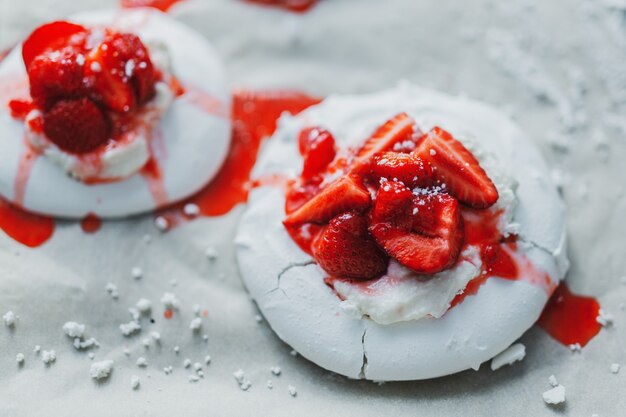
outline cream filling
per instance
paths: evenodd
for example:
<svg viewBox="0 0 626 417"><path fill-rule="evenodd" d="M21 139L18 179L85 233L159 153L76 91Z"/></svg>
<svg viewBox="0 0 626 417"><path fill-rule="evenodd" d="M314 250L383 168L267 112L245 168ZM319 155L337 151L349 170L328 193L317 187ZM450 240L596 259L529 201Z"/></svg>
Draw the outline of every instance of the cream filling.
<svg viewBox="0 0 626 417"><path fill-rule="evenodd" d="M481 261L476 247L470 246L460 255L459 260L453 267L434 275L421 275L413 272L392 260L385 275L377 279L363 283L352 283L344 281L334 281L334 288L343 299L342 308L356 316L366 316L380 324L387 324L420 319L427 317L439 318L448 310L452 301L458 293L462 293L467 284L480 275ZM515 191L517 183L497 162L494 156L477 147L471 139L462 135L455 136L473 153L494 183L499 193L499 199L489 210L503 210L497 228L505 236L517 231L519 225L511 222L517 202Z"/></svg>
<svg viewBox="0 0 626 417"><path fill-rule="evenodd" d="M29 120L42 116L39 110L33 110L26 116L26 128L25 137L33 148L38 151L69 175L81 181L109 181L123 179L136 173L147 163L151 155L151 127L155 126L170 106L174 99L174 93L166 82L157 82L155 86L156 92L155 97L148 103L144 107L137 116L137 128L128 134L124 140L116 141L110 141L104 148L100 148L88 153L78 155L65 151L52 142L42 133L35 132L29 128ZM163 43L148 45L153 64L163 72L165 78L169 77L169 55Z"/></svg>

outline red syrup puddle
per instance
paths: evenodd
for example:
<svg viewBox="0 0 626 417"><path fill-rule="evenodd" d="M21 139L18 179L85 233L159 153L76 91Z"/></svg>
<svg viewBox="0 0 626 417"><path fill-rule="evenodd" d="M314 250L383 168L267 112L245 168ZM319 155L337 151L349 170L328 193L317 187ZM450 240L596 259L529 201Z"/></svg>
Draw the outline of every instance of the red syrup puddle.
<svg viewBox="0 0 626 417"><path fill-rule="evenodd" d="M0 199L0 228L9 236L18 242L28 247L34 248L39 246L46 242L53 234L55 226L54 220L49 217L29 213L1 198Z"/></svg>
<svg viewBox="0 0 626 417"><path fill-rule="evenodd" d="M161 11L166 12L173 6L183 0L120 0L120 7L125 8L133 8L148 7L155 8Z"/></svg>
<svg viewBox="0 0 626 417"><path fill-rule="evenodd" d="M183 207L188 204L196 204L200 210L200 215L207 216L219 216L227 213L238 204L246 202L251 185L250 180L250 173L256 161L258 151L263 140L274 133L279 116L284 112L296 114L312 105L319 103L320 99L299 92L289 91L258 91L236 90L233 94L233 104L232 111L233 127L230 150L226 159L220 171L210 184L194 196L161 211L157 215L165 217L170 226L175 226L191 218L183 213ZM266 181L269 179L259 179L256 184Z"/></svg>
<svg viewBox="0 0 626 417"><path fill-rule="evenodd" d="M564 345L580 344L582 348L601 330L601 326L596 319L598 317L600 308L598 301L591 297L578 295L571 292L566 283L562 282L556 289L538 321L539 326L541 327L553 338Z"/></svg>
<svg viewBox="0 0 626 417"><path fill-rule="evenodd" d="M84 217L81 221L81 227L84 232L88 234L92 234L97 232L101 228L102 222L100 218L96 214L91 213Z"/></svg>
<svg viewBox="0 0 626 417"><path fill-rule="evenodd" d="M316 4L318 0L244 0L249 3L258 4L256 5L275 7L285 9L285 10L297 13L302 13L306 12L312 8Z"/></svg>

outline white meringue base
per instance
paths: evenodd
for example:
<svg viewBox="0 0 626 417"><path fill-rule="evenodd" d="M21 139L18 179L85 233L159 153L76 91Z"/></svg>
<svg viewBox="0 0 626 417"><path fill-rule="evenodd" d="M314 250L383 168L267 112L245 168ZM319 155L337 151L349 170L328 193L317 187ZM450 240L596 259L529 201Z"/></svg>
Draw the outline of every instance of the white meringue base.
<svg viewBox="0 0 626 417"><path fill-rule="evenodd" d="M265 187L253 190L236 239L238 261L246 286L277 335L308 359L327 369L350 377L377 380L408 380L432 378L478 367L514 342L537 320L549 296L544 288L522 281L512 281L491 277L477 292L439 318L427 318L392 324L381 324L362 317L339 299L323 281L325 275L309 256L300 250L285 231L281 222L284 217L284 191L278 188ZM476 102L405 85L382 93L360 96L333 96L295 117L282 118L280 127L266 148L255 169L255 174L284 173L296 175L300 168L296 142L297 133L304 125L319 125L331 130L341 146L365 137L378 124L400 111L405 111L416 118L420 127L425 130L437 124L457 135L470 134L481 148L493 153L519 183L516 193L519 202L507 224L514 224L520 237L518 245L536 269L547 272L554 285L563 277L568 267L564 249L565 227L561 202L549 176L547 167L540 154L515 123L498 111Z"/></svg>
<svg viewBox="0 0 626 417"><path fill-rule="evenodd" d="M211 97L218 104L212 114L200 109L187 94L175 99L159 123L162 139L158 161L162 174L162 183L167 199L156 203L145 180L139 173L118 182L88 185L71 178L54 162L43 154L36 160L26 184L23 202L16 201L15 186L20 158L25 151L23 122L12 118L6 105L0 106L0 129L3 133L3 139L0 143L0 195L30 211L58 217L79 218L91 213L104 217L122 217L156 209L180 200L197 192L217 174L228 152L231 133L231 98L220 61L214 49L198 34L164 14L152 9L112 10L82 13L69 17L70 21L91 25L107 25L136 33L146 42L164 43L171 57L172 71L184 87L191 87ZM0 78L27 79L21 56L21 45L18 45L0 65Z"/></svg>

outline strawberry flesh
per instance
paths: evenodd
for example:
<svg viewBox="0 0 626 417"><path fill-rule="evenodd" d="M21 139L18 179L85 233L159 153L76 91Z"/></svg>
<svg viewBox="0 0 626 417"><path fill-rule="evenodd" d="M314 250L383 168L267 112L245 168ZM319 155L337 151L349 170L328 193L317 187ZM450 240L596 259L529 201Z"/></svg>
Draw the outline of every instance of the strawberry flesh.
<svg viewBox="0 0 626 417"><path fill-rule="evenodd" d="M96 149L108 142L110 133L110 124L105 114L94 102L87 98L66 100L59 100L43 115L43 130L47 137L60 148L68 152L78 154L86 153Z"/></svg>
<svg viewBox="0 0 626 417"><path fill-rule="evenodd" d="M301 225L305 223L325 223L337 215L350 210L363 211L367 210L371 204L371 198L369 192L364 186L360 184L359 180L350 176L345 176L328 185L324 188L312 198L287 216L284 223L289 226L294 226Z"/></svg>
<svg viewBox="0 0 626 417"><path fill-rule="evenodd" d="M427 187L432 185L432 171L429 164L413 154L394 152L383 152L373 157L371 172L374 180L379 180L382 178L399 181L411 188L418 187Z"/></svg>
<svg viewBox="0 0 626 417"><path fill-rule="evenodd" d="M299 135L299 150L304 159L303 163L302 176L303 179L309 179L323 172L334 159L336 154L334 137L326 130L315 127L309 127L302 130Z"/></svg>
<svg viewBox="0 0 626 417"><path fill-rule="evenodd" d="M372 239L368 231L368 221L364 216L354 212L347 212L334 217L313 242L312 249L313 254L319 265L329 274L334 277L358 280L366 280L375 278L385 273L388 263L388 257L377 245Z"/></svg>
<svg viewBox="0 0 626 417"><path fill-rule="evenodd" d="M456 199L446 195L423 198L416 197L409 200L406 187L403 189L396 185L387 186L383 185L379 188L372 212L371 224L369 230L378 244L393 258L406 267L418 273L429 274L434 274L452 266L456 261L462 244L463 234L461 212ZM399 205L397 211L391 211L386 207L395 199ZM420 218L422 214L426 215L424 219Z"/></svg>
<svg viewBox="0 0 626 417"><path fill-rule="evenodd" d="M353 164L353 172L360 173L371 164L371 158L375 155L384 151L392 149L395 144L410 139L414 132L415 120L405 113L400 113L389 120L379 127L357 152Z"/></svg>
<svg viewBox="0 0 626 417"><path fill-rule="evenodd" d="M497 201L498 195L496 187L471 152L464 147L462 143L453 138L451 134L436 126L420 139L414 154L424 160L429 162L433 168L433 174L440 182L444 183L448 191L461 202L473 208L484 209L489 207Z"/></svg>
<svg viewBox="0 0 626 417"><path fill-rule="evenodd" d="M30 64L37 56L42 54L47 51L61 48L72 44L76 45L84 42L87 31L85 27L64 21L56 21L41 26L34 30L24 42L22 46L22 56L26 68L29 68Z"/></svg>

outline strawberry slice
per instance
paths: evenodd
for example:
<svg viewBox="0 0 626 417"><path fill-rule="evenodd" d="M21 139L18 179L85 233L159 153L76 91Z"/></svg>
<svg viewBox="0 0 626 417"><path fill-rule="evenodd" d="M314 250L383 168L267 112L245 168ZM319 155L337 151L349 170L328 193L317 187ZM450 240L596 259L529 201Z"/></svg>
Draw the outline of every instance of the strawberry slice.
<svg viewBox="0 0 626 417"><path fill-rule="evenodd" d="M473 208L484 209L494 204L498 198L498 192L493 183L471 152L464 147L462 143L454 139L452 135L439 127L435 127L420 139L414 153L417 156L430 163L433 168L433 176L444 183L451 194L461 202Z"/></svg>
<svg viewBox="0 0 626 417"><path fill-rule="evenodd" d="M383 185L379 188L372 212L370 231L376 241L387 253L401 264L418 273L433 274L441 271L453 265L458 257L462 243L463 235L461 212L457 200L447 195L434 196L426 198L416 197L409 201L407 193L396 185L387 187ZM398 207L394 215L388 208L394 199Z"/></svg>
<svg viewBox="0 0 626 417"><path fill-rule="evenodd" d="M28 69L32 61L39 55L49 50L58 49L73 43L69 40L75 35L87 35L87 30L85 27L64 21L55 21L41 26L34 30L24 42L22 46L22 55L25 66ZM83 43L85 38L82 38Z"/></svg>
<svg viewBox="0 0 626 417"><path fill-rule="evenodd" d="M328 185L312 198L286 217L284 224L288 226L295 226L307 223L324 223L337 215L350 210L363 211L369 208L371 202L371 198L367 189L351 176L345 176Z"/></svg>
<svg viewBox="0 0 626 417"><path fill-rule="evenodd" d="M357 152L356 156L353 162L353 171L359 173L365 168L369 166L371 158L378 153L391 149L395 144L411 138L414 132L415 120L406 113L400 113L386 122L376 130L373 134L362 146Z"/></svg>
<svg viewBox="0 0 626 417"><path fill-rule="evenodd" d="M375 156L372 162L372 174L375 180L380 180L380 178L385 178L389 180L396 180L401 182L411 188L418 187L427 187L432 185L432 171L429 164L413 154L393 152L384 152Z"/></svg>
<svg viewBox="0 0 626 417"><path fill-rule="evenodd" d="M304 159L303 163L302 176L305 180L319 174L327 168L330 163L334 160L336 153L334 136L326 130L316 127L303 128L299 135L299 150Z"/></svg>
<svg viewBox="0 0 626 417"><path fill-rule="evenodd" d="M329 274L334 277L361 280L373 279L381 275L386 271L388 263L388 257L377 245L372 239L368 231L368 222L364 216L352 211L335 216L313 242L312 249L313 255L320 266Z"/></svg>
<svg viewBox="0 0 626 417"><path fill-rule="evenodd" d="M67 98L75 98L81 96L85 91L83 80L83 68L78 59L79 54L73 47L66 47L61 49L41 54L35 57L30 64L28 68L28 73L30 88L30 93L34 103L42 109L46 109L58 99Z"/></svg>
<svg viewBox="0 0 626 417"><path fill-rule="evenodd" d="M108 33L104 41L87 55L85 65L85 74L96 93L93 98L104 103L107 107L116 112L125 113L133 109L135 105L140 104L152 98L155 92L154 86L156 78L154 69L147 50L139 38L135 34Z"/></svg>
<svg viewBox="0 0 626 417"><path fill-rule="evenodd" d="M108 142L110 135L110 124L105 114L94 102L86 98L67 100L58 100L43 116L43 130L47 137L60 148L68 152L80 154L92 151Z"/></svg>

